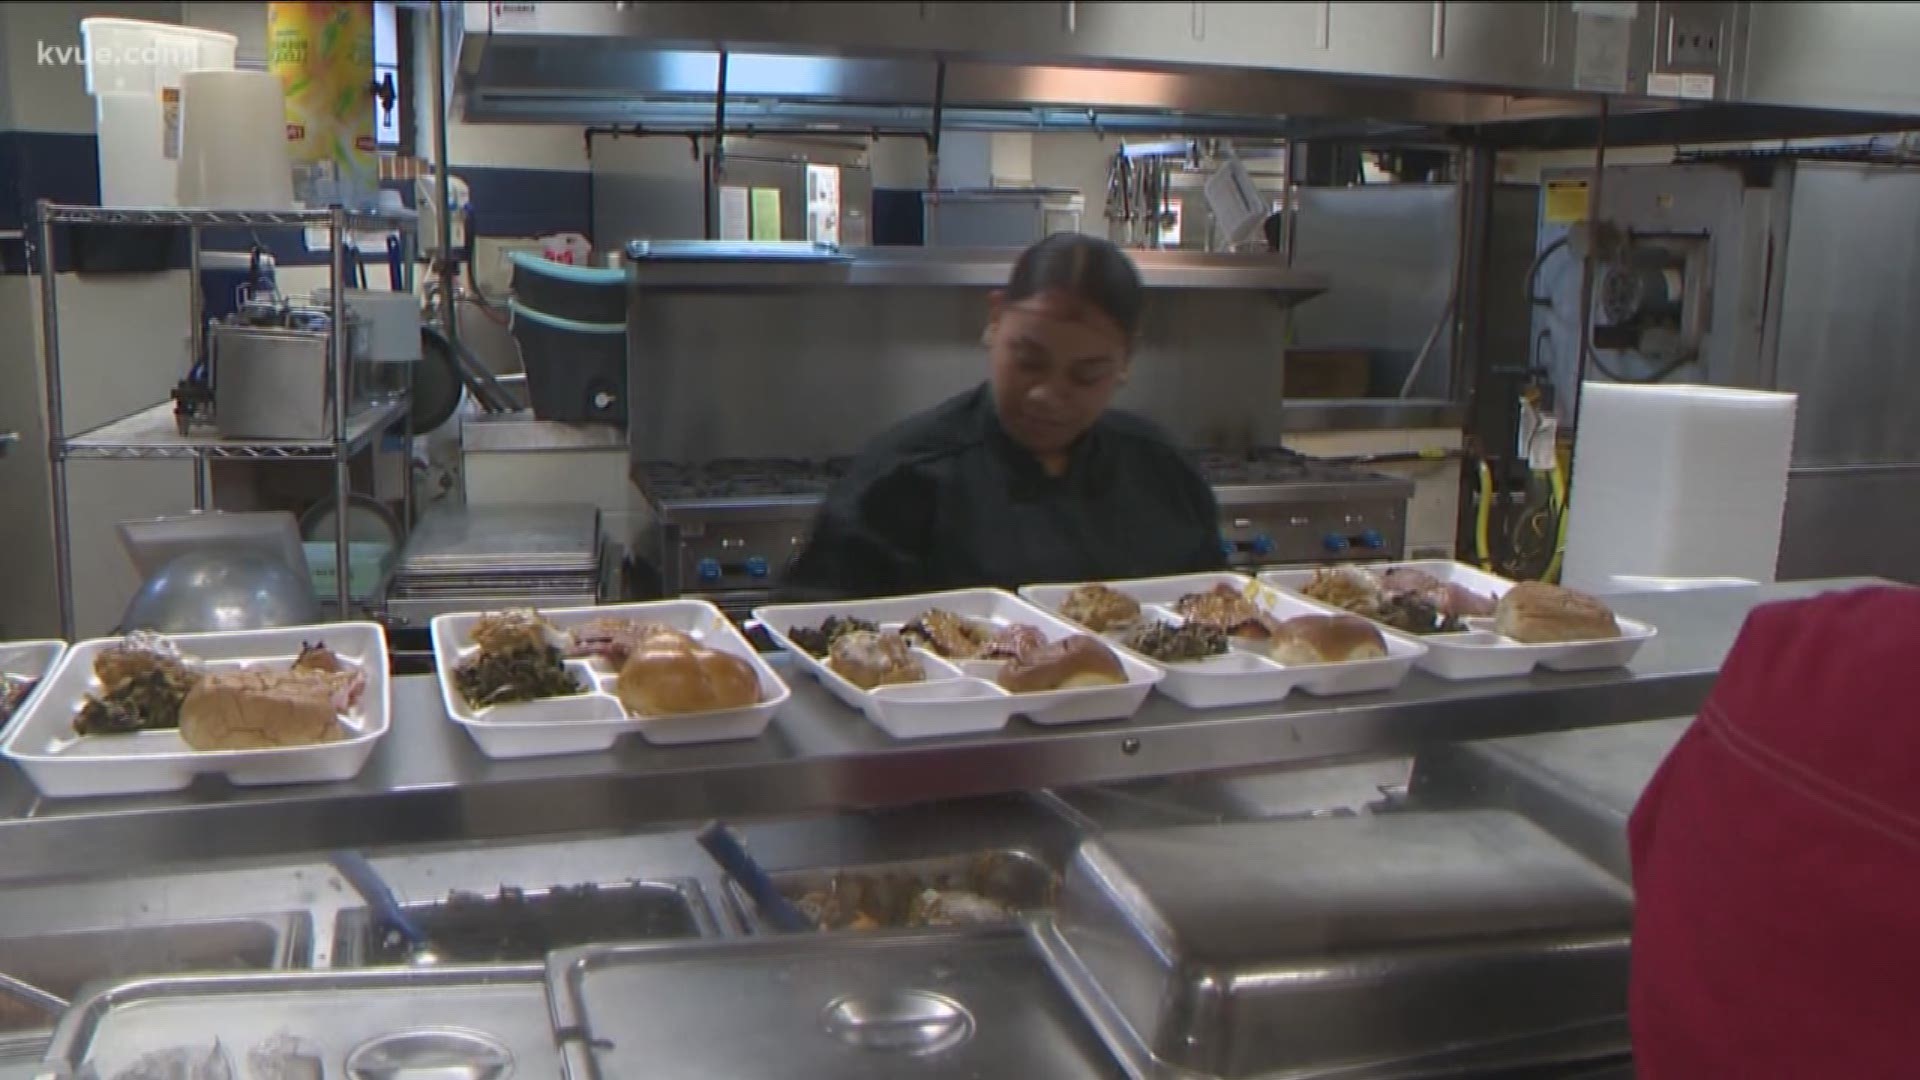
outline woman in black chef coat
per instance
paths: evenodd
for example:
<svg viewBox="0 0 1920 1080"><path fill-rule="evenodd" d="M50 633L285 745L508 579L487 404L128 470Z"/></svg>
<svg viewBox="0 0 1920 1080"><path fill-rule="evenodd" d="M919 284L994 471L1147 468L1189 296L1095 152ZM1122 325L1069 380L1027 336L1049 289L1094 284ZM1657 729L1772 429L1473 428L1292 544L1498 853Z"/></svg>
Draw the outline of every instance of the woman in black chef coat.
<svg viewBox="0 0 1920 1080"><path fill-rule="evenodd" d="M1004 290L992 294L985 337L990 361L987 382L895 426L868 445L824 502L808 545L787 575L786 590L796 598L877 596L969 587L1118 579L1212 570L1225 566L1212 490L1184 454L1148 421L1108 407L1127 377L1144 298L1138 272L1122 250L1099 238L1062 232L1023 251Z"/></svg>

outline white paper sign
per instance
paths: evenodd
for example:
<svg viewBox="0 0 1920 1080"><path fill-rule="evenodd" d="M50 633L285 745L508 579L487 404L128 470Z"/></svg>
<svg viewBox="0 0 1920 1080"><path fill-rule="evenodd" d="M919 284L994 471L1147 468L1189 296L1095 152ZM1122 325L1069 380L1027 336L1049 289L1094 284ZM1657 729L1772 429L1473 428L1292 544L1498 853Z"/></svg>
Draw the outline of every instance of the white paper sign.
<svg viewBox="0 0 1920 1080"><path fill-rule="evenodd" d="M1577 18L1574 83L1577 89L1612 93L1624 93L1627 89L1632 27L1632 20L1582 13Z"/></svg>
<svg viewBox="0 0 1920 1080"><path fill-rule="evenodd" d="M731 241L745 241L750 239L750 204L749 189L744 186L723 185L719 189L719 227L720 239Z"/></svg>

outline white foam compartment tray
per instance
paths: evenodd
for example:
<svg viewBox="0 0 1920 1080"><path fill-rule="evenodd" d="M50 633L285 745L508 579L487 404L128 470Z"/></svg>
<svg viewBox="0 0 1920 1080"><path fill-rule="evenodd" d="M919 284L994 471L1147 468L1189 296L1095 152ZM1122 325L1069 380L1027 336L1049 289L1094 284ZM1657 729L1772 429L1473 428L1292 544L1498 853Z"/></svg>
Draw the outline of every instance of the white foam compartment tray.
<svg viewBox="0 0 1920 1080"><path fill-rule="evenodd" d="M306 643L323 644L366 674L366 687L353 710L339 718L349 737L333 743L262 749L196 751L174 730L86 736L76 735L72 725L87 696L103 690L93 672L95 657L124 639L89 639L70 648L0 747L49 798L169 792L187 787L197 776L218 773L237 785L249 786L339 781L356 777L391 724L391 699L386 636L382 626L364 621L292 628L166 635L184 656L200 660L209 671L290 667Z"/></svg>
<svg viewBox="0 0 1920 1080"><path fill-rule="evenodd" d="M1583 642L1528 644L1495 633L1492 618L1466 618L1467 630L1444 634L1416 635L1386 627L1386 632L1401 639L1420 641L1428 647L1418 666L1435 676L1454 681L1526 676L1537 667L1563 672L1601 670L1626 666L1658 631L1648 624L1616 615L1621 637ZM1365 568L1378 575L1396 567L1422 570L1443 582L1455 583L1498 600L1516 583L1470 565L1443 560L1422 560L1369 565ZM1259 575L1260 583L1330 611L1339 609L1304 596L1304 588L1313 580L1314 569L1266 571Z"/></svg>
<svg viewBox="0 0 1920 1080"><path fill-rule="evenodd" d="M436 672L445 708L490 758L503 759L605 751L624 735L637 733L654 745L677 745L758 738L791 696L787 686L716 606L699 600L674 600L606 606L540 609L540 614L561 631L598 619L613 618L665 625L685 633L703 646L744 658L753 666L760 683L761 702L748 707L666 716L631 716L615 694L619 671L609 662L598 659L570 659L565 662L585 689L581 694L474 709L454 684L453 669L478 650L471 640L472 630L487 613L475 612L440 615L430 622Z"/></svg>
<svg viewBox="0 0 1920 1080"><path fill-rule="evenodd" d="M872 600L768 606L752 612L776 642L838 698L895 738L905 739L990 732L1003 728L1016 714L1043 725L1107 721L1132 717L1164 673L1156 666L1116 649L1128 681L1119 685L1021 693L1008 692L996 682L1002 661L949 661L926 649L914 650L928 672L926 681L863 690L793 643L789 635L795 628L816 627L829 617L858 618L892 631L933 609L1002 627L1017 624L1034 625L1051 642L1086 631L1000 589L968 589Z"/></svg>
<svg viewBox="0 0 1920 1080"><path fill-rule="evenodd" d="M1286 665L1273 660L1255 644L1235 641L1226 655L1195 661L1177 662L1153 661L1124 647L1124 632L1104 635L1124 653L1161 668L1166 674L1157 687L1168 696L1191 708L1231 707L1281 701L1297 689L1322 697L1385 691L1398 686L1426 650L1419 641L1381 634L1388 651L1386 658L1305 665ZM1141 602L1143 622L1162 621L1179 626L1183 621L1172 608L1181 597L1226 584L1242 595L1250 595L1266 613L1280 620L1327 613L1325 608L1277 591L1259 589L1252 578L1229 571L1101 583ZM1056 613L1078 584L1026 586L1021 594L1044 609Z"/></svg>
<svg viewBox="0 0 1920 1080"><path fill-rule="evenodd" d="M69 648L63 640L37 640L4 643L0 643L0 675L21 679L39 680L40 684L21 701L10 718L4 723L0 723L0 741L4 741L13 726L22 720L46 685L46 677L52 673Z"/></svg>

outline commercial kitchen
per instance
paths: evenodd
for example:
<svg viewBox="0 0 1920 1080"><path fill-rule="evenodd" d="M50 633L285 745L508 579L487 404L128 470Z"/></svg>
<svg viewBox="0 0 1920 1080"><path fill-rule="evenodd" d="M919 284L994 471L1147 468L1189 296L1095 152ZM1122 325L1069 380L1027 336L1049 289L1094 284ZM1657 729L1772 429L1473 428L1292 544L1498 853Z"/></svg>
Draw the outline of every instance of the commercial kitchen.
<svg viewBox="0 0 1920 1080"><path fill-rule="evenodd" d="M0 4L0 669L0 1077L569 1077L1624 1078L1651 1071L1628 1006L1637 901L1630 819L1763 613L1920 584L1920 407L1910 284L1920 270L1920 75L1909 61L1920 5L1901 3L888 3L324 3ZM1202 552L1178 572L1009 580L929 575L940 587L800 597L796 568L836 513L897 514L873 455L966 399L1036 491L1064 474L1014 431L1003 324L1012 309L1112 335L1115 363L1071 362L1113 397L1059 454L1069 478L1128 438L1205 489ZM1013 510L944 504L928 519L1019 532ZM1131 500L1152 480L1131 465L1100 497ZM1121 286L1089 284L1088 261L1113 257ZM1151 521L1095 539L1145 549ZM1067 293L1079 315L1032 314Z"/></svg>

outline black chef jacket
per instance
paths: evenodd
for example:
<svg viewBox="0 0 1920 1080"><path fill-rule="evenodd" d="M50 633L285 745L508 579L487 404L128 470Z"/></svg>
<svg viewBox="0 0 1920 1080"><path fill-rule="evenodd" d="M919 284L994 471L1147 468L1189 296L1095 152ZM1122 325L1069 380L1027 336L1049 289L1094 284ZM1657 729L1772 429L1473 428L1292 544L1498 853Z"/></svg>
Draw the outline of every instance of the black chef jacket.
<svg viewBox="0 0 1920 1080"><path fill-rule="evenodd" d="M1053 477L1000 427L989 388L984 385L910 419L873 441L828 495L816 520L810 542L788 573L784 591L793 599L880 596L958 588L1119 579L1216 570L1226 567L1213 491L1187 459L1151 422L1110 409L1073 448L1065 475Z"/></svg>

